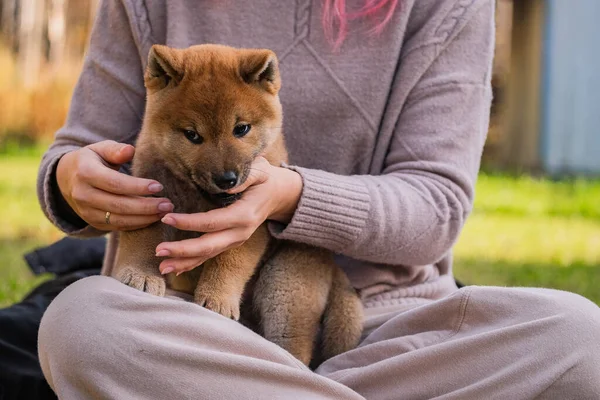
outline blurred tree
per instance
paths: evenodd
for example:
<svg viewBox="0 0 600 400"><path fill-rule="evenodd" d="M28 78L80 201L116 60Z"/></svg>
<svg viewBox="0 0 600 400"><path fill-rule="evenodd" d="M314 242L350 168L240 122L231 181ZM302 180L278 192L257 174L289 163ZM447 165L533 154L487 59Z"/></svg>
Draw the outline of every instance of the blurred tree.
<svg viewBox="0 0 600 400"><path fill-rule="evenodd" d="M95 17L95 16L98 6L99 0L89 0L89 22L90 30Z"/></svg>
<svg viewBox="0 0 600 400"><path fill-rule="evenodd" d="M22 80L25 87L30 88L34 87L38 82L41 66L44 35L45 17L45 0L20 0L19 40L19 55L18 62Z"/></svg>
<svg viewBox="0 0 600 400"><path fill-rule="evenodd" d="M49 59L53 74L55 74L61 69L65 52L66 40L66 12L68 4L68 0L50 0L50 5L48 15L47 33L49 42Z"/></svg>
<svg viewBox="0 0 600 400"><path fill-rule="evenodd" d="M18 0L2 0L2 6L0 7L1 17L0 21L1 33L6 44L10 47L12 51L16 51L17 41L17 11Z"/></svg>

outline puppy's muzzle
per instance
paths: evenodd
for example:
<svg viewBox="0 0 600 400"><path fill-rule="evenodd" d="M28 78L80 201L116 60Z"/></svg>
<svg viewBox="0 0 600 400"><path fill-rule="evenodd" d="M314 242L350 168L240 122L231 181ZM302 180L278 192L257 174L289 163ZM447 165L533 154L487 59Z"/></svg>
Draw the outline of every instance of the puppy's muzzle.
<svg viewBox="0 0 600 400"><path fill-rule="evenodd" d="M227 171L220 175L213 175L212 179L215 185L219 188L223 190L227 190L232 188L236 186L238 182L238 174L233 171Z"/></svg>
<svg viewBox="0 0 600 400"><path fill-rule="evenodd" d="M227 193L219 193L217 194L210 194L209 197L212 202L217 205L221 207L225 207L230 205L241 198L242 197L242 193L231 194Z"/></svg>

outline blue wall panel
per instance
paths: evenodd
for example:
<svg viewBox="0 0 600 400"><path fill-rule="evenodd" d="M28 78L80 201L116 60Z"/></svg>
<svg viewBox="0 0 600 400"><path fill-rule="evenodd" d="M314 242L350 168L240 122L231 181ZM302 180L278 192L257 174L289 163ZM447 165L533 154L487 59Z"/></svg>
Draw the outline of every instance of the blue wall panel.
<svg viewBox="0 0 600 400"><path fill-rule="evenodd" d="M541 154L545 169L551 173L585 173L600 174L600 0L547 0L546 33L544 48L543 104L542 117Z"/></svg>

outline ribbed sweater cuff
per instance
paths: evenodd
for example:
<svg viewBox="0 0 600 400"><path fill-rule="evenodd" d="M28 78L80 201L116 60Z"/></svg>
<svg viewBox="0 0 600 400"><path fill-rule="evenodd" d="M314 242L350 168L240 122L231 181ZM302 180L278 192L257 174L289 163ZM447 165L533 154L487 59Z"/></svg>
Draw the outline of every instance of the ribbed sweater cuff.
<svg viewBox="0 0 600 400"><path fill-rule="evenodd" d="M367 188L358 177L342 176L319 170L307 169L293 166L288 168L294 170L300 174L303 180L303 191L297 208L289 224L269 223L271 233L275 238L300 242L310 244L337 252L341 252L350 246L360 235L366 223L370 207L370 199Z"/></svg>
<svg viewBox="0 0 600 400"><path fill-rule="evenodd" d="M55 171L58 163L62 156L72 151L80 149L80 146L64 146L54 153L46 156L50 158L45 168L42 186L42 206L46 215L53 224L63 232L69 235L86 237L93 236L99 236L105 233L96 229L89 225L83 227L75 225L64 217L60 215L58 200L55 196L54 185L58 184L54 180Z"/></svg>

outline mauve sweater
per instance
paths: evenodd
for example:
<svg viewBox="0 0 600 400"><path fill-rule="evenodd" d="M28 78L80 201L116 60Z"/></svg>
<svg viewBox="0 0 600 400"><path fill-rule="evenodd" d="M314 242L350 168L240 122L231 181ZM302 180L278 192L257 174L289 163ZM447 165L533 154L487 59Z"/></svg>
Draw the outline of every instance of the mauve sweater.
<svg viewBox="0 0 600 400"><path fill-rule="evenodd" d="M151 44L159 43L180 48L202 43L218 43L238 47L270 48L278 54L283 84L280 95L284 112L284 132L290 153L290 166L302 175L304 186L297 209L289 225L270 223L271 232L278 238L307 243L331 249L368 304L384 303L391 297L438 299L456 289L451 273L451 250L472 207L474 188L489 121L491 98L491 74L494 44L494 0L401 0L392 20L380 36L372 37L365 32L372 27L372 19L350 22L349 35L338 53L333 52L321 28L322 0L257 0L247 1L151 0L103 0L100 4L83 70L75 89L67 121L44 156L39 170L38 191L42 208L49 219L68 235L89 236L106 234L89 226L80 226L59 212L54 170L61 155L106 138L133 145L141 126L145 103L143 73ZM118 234L111 234L102 273L110 276ZM365 1L348 0L348 8L357 10Z"/></svg>

